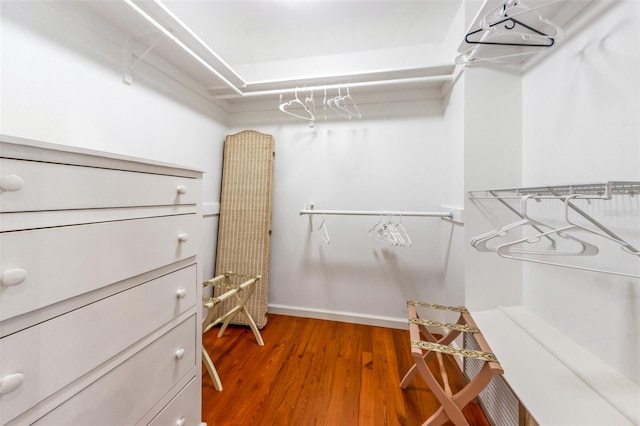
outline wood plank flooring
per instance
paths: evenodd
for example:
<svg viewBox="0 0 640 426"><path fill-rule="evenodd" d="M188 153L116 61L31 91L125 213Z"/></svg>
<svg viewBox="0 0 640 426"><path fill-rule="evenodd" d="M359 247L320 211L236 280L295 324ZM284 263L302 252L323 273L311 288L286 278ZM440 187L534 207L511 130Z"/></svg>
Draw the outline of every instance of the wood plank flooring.
<svg viewBox="0 0 640 426"><path fill-rule="evenodd" d="M420 376L405 390L400 389L399 382L413 363L410 355L408 331L270 314L267 325L261 331L266 346L258 346L249 327L229 327L222 337L217 337L218 327L203 335L203 341L220 375L223 387L222 392L216 391L207 372L203 366L203 420L208 426L221 425L229 426L264 425L299 426L316 425L337 426L420 425L439 408L439 404ZM478 404L474 402L467 406L463 412L472 426L489 426ZM458 368L450 361L447 368ZM432 368L437 371L437 363Z"/></svg>

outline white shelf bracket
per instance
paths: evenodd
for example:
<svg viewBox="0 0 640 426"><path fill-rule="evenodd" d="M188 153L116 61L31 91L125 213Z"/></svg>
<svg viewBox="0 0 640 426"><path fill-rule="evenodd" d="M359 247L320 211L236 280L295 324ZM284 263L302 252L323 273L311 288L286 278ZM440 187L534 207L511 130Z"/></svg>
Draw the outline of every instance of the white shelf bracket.
<svg viewBox="0 0 640 426"><path fill-rule="evenodd" d="M131 85L133 81L132 71L157 44L158 44L162 37L162 35L158 35L158 36L148 48L140 55L136 57L133 51L133 39L128 35L123 52L123 82L128 85Z"/></svg>

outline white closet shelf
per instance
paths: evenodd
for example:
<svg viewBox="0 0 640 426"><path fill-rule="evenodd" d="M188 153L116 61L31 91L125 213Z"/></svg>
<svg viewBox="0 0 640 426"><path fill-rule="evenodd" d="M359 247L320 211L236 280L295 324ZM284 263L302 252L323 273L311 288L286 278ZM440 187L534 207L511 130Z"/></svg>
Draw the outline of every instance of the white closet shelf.
<svg viewBox="0 0 640 426"><path fill-rule="evenodd" d="M631 425L640 423L640 387L524 306L511 307L471 312L504 369L504 378L522 403L539 424L574 425Z"/></svg>
<svg viewBox="0 0 640 426"><path fill-rule="evenodd" d="M589 198L608 199L615 195L632 195L640 194L640 181L607 181L609 182L558 185L497 189L469 191L469 198L482 199L519 199L528 194L534 198L556 198L579 194L581 198Z"/></svg>
<svg viewBox="0 0 640 426"><path fill-rule="evenodd" d="M536 263L638 278L636 273L631 273L598 269L519 256L511 251L511 246L530 242L535 243L536 239L529 239L525 238L501 245L494 250L486 250L486 242L498 236L504 236L509 230L525 226L531 226L539 232L536 238L544 237L550 240L555 250L555 242L550 236L558 236L562 232L577 230L586 231L617 243L628 253L640 257L640 250L631 243L618 235L608 226L593 217L585 211L570 201L578 199L589 200L611 200L614 195L622 195L632 197L640 193L640 182L632 181L611 181L603 183L593 183L570 185L565 185L470 191L469 199L493 199L497 200L523 220L506 225L501 230L497 230L477 236L471 240L471 244L480 251L492 251L505 258ZM528 217L526 213L526 203L528 199L552 199L564 201L565 207L564 219L568 225L563 228L548 231L544 231L539 227L540 223ZM583 226L569 219L569 210L573 211L595 226L598 231ZM576 254L594 255L598 253L598 248L593 246L587 251L587 245L583 244L583 251ZM520 211L505 201L507 199L520 199ZM547 251L548 254L556 254L551 251ZM535 254L543 254L539 251Z"/></svg>
<svg viewBox="0 0 640 426"><path fill-rule="evenodd" d="M428 98L442 98L453 85L455 66L452 60L413 68L371 69L330 74L305 75L292 78L247 81L209 45L206 41L175 14L161 1L122 0L118 2L84 2L81 7L104 19L125 36L127 42L122 46L128 53L123 67L126 71L123 79L128 85L135 81L134 69L139 62L146 62L171 74L173 66L198 84L211 98L231 102L252 102L261 97L269 100L280 93L293 91L295 87L314 87L318 90L347 84L358 89L358 95L371 94L377 96L401 96L397 93L402 89L413 94L410 100L414 100L416 93ZM53 4L68 13L69 7Z"/></svg>

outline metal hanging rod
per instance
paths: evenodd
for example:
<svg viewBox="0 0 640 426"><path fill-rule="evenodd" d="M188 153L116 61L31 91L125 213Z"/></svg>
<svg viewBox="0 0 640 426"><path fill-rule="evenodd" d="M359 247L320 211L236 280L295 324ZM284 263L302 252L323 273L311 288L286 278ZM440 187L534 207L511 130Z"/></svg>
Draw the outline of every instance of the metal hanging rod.
<svg viewBox="0 0 640 426"><path fill-rule="evenodd" d="M530 187L469 191L469 198L478 199L519 199L526 195L531 195L535 198L551 198L555 199L565 197L571 195L578 195L582 198L589 198L608 199L615 195L631 195L640 194L640 182L630 181L608 181L610 182L565 185Z"/></svg>
<svg viewBox="0 0 640 426"><path fill-rule="evenodd" d="M453 219L453 212L424 212L416 211L418 212L408 211L369 211L347 210L326 210L304 209L300 209L300 215L346 215L369 216L384 216L388 215L392 216L413 217L436 217Z"/></svg>
<svg viewBox="0 0 640 426"><path fill-rule="evenodd" d="M407 78L403 78L388 80L382 80L359 82L334 84L292 87L292 88L249 91L244 91L241 95L235 94L226 94L213 96L214 99L231 99L241 97L250 97L282 94L293 93L297 91L304 92L325 90L329 90L348 87L352 88L367 87L376 87L403 84L411 83L430 82L449 82L453 81L453 75L438 75L436 76L431 76Z"/></svg>

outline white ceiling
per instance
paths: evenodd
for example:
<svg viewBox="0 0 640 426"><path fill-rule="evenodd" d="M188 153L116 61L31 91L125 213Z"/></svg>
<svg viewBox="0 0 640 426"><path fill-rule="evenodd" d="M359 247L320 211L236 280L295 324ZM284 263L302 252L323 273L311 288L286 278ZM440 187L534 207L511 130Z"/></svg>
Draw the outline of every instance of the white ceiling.
<svg viewBox="0 0 640 426"><path fill-rule="evenodd" d="M144 61L151 61L157 56L195 81L214 99L231 101L250 100L301 87L318 88L348 84L360 95L372 94L371 103L383 96L386 100L440 98L452 84L456 46L443 49L443 43L456 19L463 0L342 0L95 0L69 2L88 8L133 40L131 63L153 51ZM558 25L565 25L594 0L529 0L533 5L544 4L545 16L553 16ZM486 13L504 0L477 1L470 2ZM464 30L459 28L459 36L452 32L451 39L465 49L472 46L464 43Z"/></svg>
<svg viewBox="0 0 640 426"><path fill-rule="evenodd" d="M461 0L432 0L412 1L394 0L380 1L278 0L242 1L170 0L163 3L231 66L247 64L367 51L442 42L460 5Z"/></svg>
<svg viewBox="0 0 640 426"><path fill-rule="evenodd" d="M133 41L132 63L142 56L150 46L155 46L144 61L152 61L156 55L184 72L201 85L211 96L230 100L249 99L232 87L240 88L244 94L251 92L252 98L259 92L325 85L352 84L375 81L403 80L444 75L450 79L454 59L441 60L442 43L463 0L355 0L347 1L313 0L94 0L72 2L96 13ZM442 86L444 80L423 82L411 97ZM218 76L182 48L179 43L183 43L223 76ZM171 42L171 36L159 36L158 29L149 17L181 42ZM388 91L389 87L368 89L368 91ZM404 85L407 93L416 88ZM438 49L437 55L431 55L430 49Z"/></svg>

